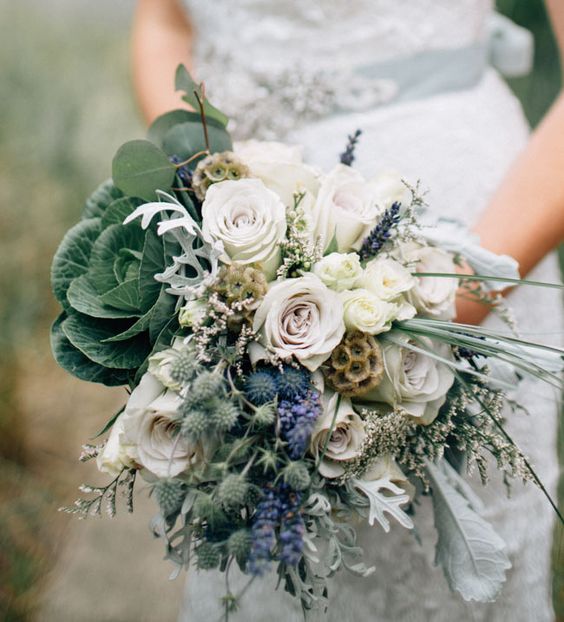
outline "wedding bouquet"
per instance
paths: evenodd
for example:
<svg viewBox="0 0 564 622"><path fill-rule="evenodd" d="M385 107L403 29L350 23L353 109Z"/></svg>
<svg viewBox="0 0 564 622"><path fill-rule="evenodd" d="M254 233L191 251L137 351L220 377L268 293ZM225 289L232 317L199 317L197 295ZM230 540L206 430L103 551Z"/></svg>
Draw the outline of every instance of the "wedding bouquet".
<svg viewBox="0 0 564 622"><path fill-rule="evenodd" d="M468 600L494 600L510 565L500 538L479 515L479 504L461 474L476 468L486 484L491 455L504 475L540 483L526 458L504 430L504 411L520 408L503 393L515 383L506 370L533 375L559 387L561 350L521 340L514 331L495 331L453 322L457 289L488 304L512 325L497 289L519 281L515 261L486 252L457 222L433 220L419 191L390 171L368 180L352 168L357 131L333 170L325 173L303 162L299 147L253 141L232 145L225 116L206 100L203 89L180 67L176 84L196 113L177 109L155 120L147 139L123 144L113 160L113 179L102 184L86 203L81 221L67 233L53 261L53 291L64 309L51 331L56 361L78 378L131 390L126 405L101 431L109 436L100 446L84 445L82 460L93 458L111 481L105 486L82 486L85 497L66 510L81 515L115 513L117 492L123 489L130 512L136 474L148 481L160 512L152 528L165 539L168 556L177 566L228 571L235 563L252 580L275 566L285 589L300 599L305 610L327 605L327 580L343 567L364 577L376 571L357 546L354 525L365 520L381 538L392 528L412 529L417 521L416 500L421 495L431 493L438 535L437 558L451 587ZM224 595L226 615L237 606L237 593Z"/></svg>

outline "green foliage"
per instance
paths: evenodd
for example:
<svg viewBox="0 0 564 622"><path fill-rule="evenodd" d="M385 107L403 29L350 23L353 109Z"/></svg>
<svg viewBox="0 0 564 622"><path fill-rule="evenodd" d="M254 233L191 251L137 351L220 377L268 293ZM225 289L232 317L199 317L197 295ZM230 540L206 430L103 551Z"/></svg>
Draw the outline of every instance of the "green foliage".
<svg viewBox="0 0 564 622"><path fill-rule="evenodd" d="M177 68L175 82L176 90L185 92L183 100L196 110L199 110L200 104L202 104L204 113L207 118L215 120L225 127L228 121L228 117L212 105L206 98L202 85L197 84L193 79L183 64Z"/></svg>
<svg viewBox="0 0 564 622"><path fill-rule="evenodd" d="M176 168L165 153L154 144L146 140L133 140L126 143L119 148L112 162L112 175L115 185L123 192L128 195L141 198L150 201L156 200L156 190L169 191L175 178Z"/></svg>
<svg viewBox="0 0 564 622"><path fill-rule="evenodd" d="M154 275L165 269L167 260L163 241L153 229L143 230L138 223L122 224L124 218L140 204L139 198L117 197L110 184L106 183L97 189L87 203L85 214L96 214L96 218L85 218L68 232L55 255L52 268L52 284L55 295L65 312L53 326L51 343L56 360L67 370L80 378L113 386L127 382L143 364L156 345L157 340L174 315L175 299L164 291L166 287L154 280Z"/></svg>

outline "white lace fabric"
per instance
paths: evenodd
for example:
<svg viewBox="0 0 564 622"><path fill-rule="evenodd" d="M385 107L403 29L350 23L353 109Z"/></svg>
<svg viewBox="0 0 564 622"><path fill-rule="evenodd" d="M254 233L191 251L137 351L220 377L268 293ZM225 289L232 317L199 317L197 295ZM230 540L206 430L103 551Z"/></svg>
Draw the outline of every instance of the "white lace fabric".
<svg viewBox="0 0 564 622"><path fill-rule="evenodd" d="M356 65L437 49L464 47L481 41L492 6L488 0L215 0L188 0L189 10L198 32L196 62L198 74L208 82L210 94L221 89L241 129L268 124L259 113L245 126L245 118L252 115L252 99L256 94L254 76L259 69L275 75L294 75L294 90L304 85L294 68L301 66L309 76L335 70L345 77ZM283 86L272 95L271 114L282 114L291 121L277 138L303 144L309 161L326 169L334 166L349 134L360 127L363 131L354 165L367 176L386 168L396 168L412 183L419 179L429 190L428 201L437 212L473 224L528 139L528 127L518 103L493 69L488 71L476 87L400 104L391 104L338 115L320 113L309 119L305 112L309 102L289 95ZM487 516L507 544L513 567L498 602L483 605L469 604L450 592L441 571L433 565L435 535L431 506L425 498L416 509L415 521L422 544L398 525L387 535L377 528L362 528L360 534L368 562L378 569L372 577L362 580L341 572L331 585L332 603L327 620L338 622L503 622L553 622L550 600L550 553L554 513L538 488L516 482L509 500L500 477L494 476L489 488L473 482L474 489L484 498ZM557 479L556 434L558 395L542 384L527 379L514 397L528 408L532 416L517 414L508 421L509 434L526 450L547 488L554 494ZM509 297L524 337L561 343L563 326L561 294L554 290L522 288ZM296 622L303 619L298 605L280 590L271 593L277 581L273 575L249 590L234 621ZM218 599L224 592L224 578L217 573L191 573L187 581L186 598L179 620L197 622L219 619ZM550 283L560 280L556 257L550 256L529 277ZM217 60L223 55L230 59L229 71ZM243 578L235 579L235 587L243 585Z"/></svg>

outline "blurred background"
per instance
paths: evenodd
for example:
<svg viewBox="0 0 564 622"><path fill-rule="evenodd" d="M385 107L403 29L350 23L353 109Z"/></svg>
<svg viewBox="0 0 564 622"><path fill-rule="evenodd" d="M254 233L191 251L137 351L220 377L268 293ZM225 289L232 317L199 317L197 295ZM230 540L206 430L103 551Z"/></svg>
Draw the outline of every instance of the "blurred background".
<svg viewBox="0 0 564 622"><path fill-rule="evenodd" d="M51 359L48 337L50 324L57 314L57 306L50 293L49 272L50 260L65 230L77 220L84 198L99 182L109 176L111 158L120 144L145 132L129 87L128 31L134 0L0 0L0 65L3 69L0 90L0 405L0 619L9 622L36 620L88 622L174 620L183 581L166 582L170 567L157 561L162 557L162 542L153 542L147 529L151 503L131 517L122 513L113 529L103 521L81 522L56 511L62 505L71 503L81 482L97 483L95 467L76 463L81 444L94 435L125 398L125 393L82 383L66 375ZM533 126L540 120L561 87L557 52L541 0L498 0L500 10L535 33L536 59L533 75L511 82ZM558 618L564 620L564 557L561 531L554 543L554 595ZM139 546L153 563L139 564Z"/></svg>

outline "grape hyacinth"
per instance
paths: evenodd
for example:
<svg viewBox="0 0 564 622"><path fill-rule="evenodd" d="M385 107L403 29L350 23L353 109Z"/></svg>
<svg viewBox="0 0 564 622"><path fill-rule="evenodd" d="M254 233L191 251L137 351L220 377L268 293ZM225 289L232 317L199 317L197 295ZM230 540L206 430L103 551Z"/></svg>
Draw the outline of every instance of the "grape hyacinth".
<svg viewBox="0 0 564 622"><path fill-rule="evenodd" d="M251 532L251 548L249 556L248 569L251 574L262 576L268 568L269 562L275 560L274 551L276 543L276 533L279 529L279 549L278 560L295 567L301 558L304 544L303 540L305 526L299 510L301 495L293 490L285 484L281 484L275 487L269 484L263 491L263 500L258 504Z"/></svg>
<svg viewBox="0 0 564 622"><path fill-rule="evenodd" d="M346 148L344 152L340 156L340 160L341 164L348 166L352 166L355 158L355 150L359 139L362 133L361 129L357 129L354 134L348 136L348 140Z"/></svg>
<svg viewBox="0 0 564 622"><path fill-rule="evenodd" d="M288 443L289 456L293 459L297 459L302 457L306 450L308 445L317 419L321 413L321 408L320 395L318 391L311 387L304 394L296 396L294 400L281 400L278 405L278 412L281 434L282 438Z"/></svg>
<svg viewBox="0 0 564 622"><path fill-rule="evenodd" d="M384 245L391 237L393 228L400 222L401 218L400 213L401 204L395 201L384 213L379 222L365 239L359 252L360 257L363 261L377 255Z"/></svg>
<svg viewBox="0 0 564 622"><path fill-rule="evenodd" d="M258 576L262 576L268 568L268 565L272 558L272 551L276 543L276 534L275 530L280 521L281 513L281 501L277 490L269 486L263 491L264 497L257 507L255 516L251 531L251 548L249 557L248 568L251 574Z"/></svg>
<svg viewBox="0 0 564 622"><path fill-rule="evenodd" d="M187 166L184 165L177 168L176 173L179 179L182 183L184 187L190 187L192 182L192 173ZM178 156L174 155L169 158L172 163L176 165L180 164L183 161Z"/></svg>

